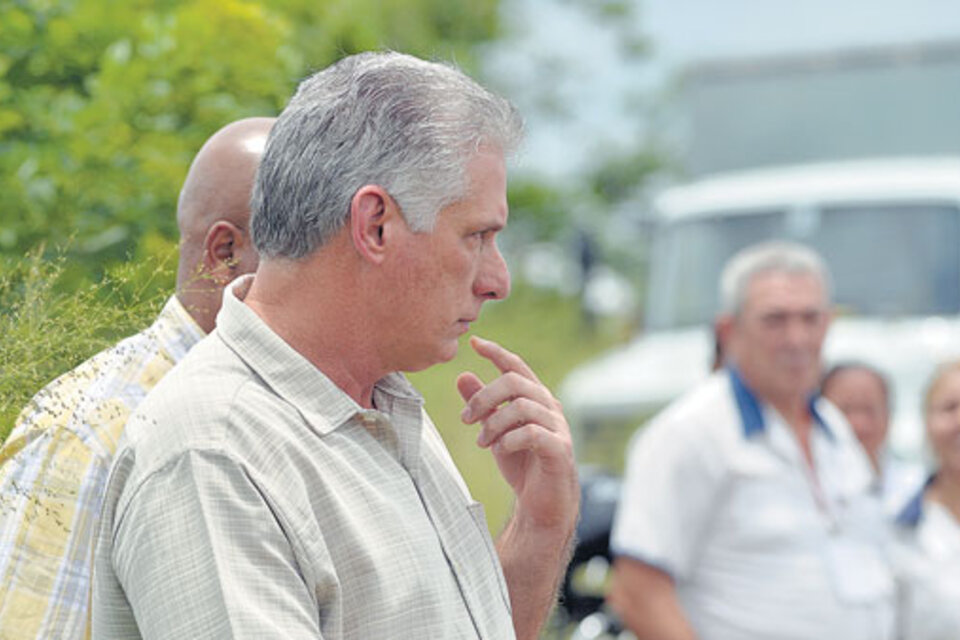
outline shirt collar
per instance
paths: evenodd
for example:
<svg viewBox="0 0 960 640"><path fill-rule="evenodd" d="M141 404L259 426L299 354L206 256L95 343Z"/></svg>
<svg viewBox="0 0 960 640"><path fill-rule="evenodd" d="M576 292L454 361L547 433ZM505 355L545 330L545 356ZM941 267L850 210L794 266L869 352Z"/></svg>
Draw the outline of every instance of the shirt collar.
<svg viewBox="0 0 960 640"><path fill-rule="evenodd" d="M217 317L216 334L278 395L295 407L321 435L331 432L357 414L366 411L339 388L320 370L274 332L243 300L249 289L254 276L250 274L237 279L226 288L222 307ZM374 387L374 403L388 413L395 404L415 404L418 412L424 400L401 373L392 373L379 380Z"/></svg>
<svg viewBox="0 0 960 640"><path fill-rule="evenodd" d="M747 385L735 367L729 366L728 370L732 388L740 416L745 439L766 431L766 422L761 401ZM833 440L834 435L821 415L816 406L820 394L812 394L808 406L815 423Z"/></svg>
<svg viewBox="0 0 960 640"><path fill-rule="evenodd" d="M923 514L923 507L924 497L927 490L934 481L937 473L933 473L911 499L907 502L903 508L897 515L895 520L898 525L909 528L915 528L919 523Z"/></svg>
<svg viewBox="0 0 960 640"><path fill-rule="evenodd" d="M176 362L182 359L191 348L204 338L206 334L196 321L174 294L167 301L149 330L155 337L160 345L169 353Z"/></svg>

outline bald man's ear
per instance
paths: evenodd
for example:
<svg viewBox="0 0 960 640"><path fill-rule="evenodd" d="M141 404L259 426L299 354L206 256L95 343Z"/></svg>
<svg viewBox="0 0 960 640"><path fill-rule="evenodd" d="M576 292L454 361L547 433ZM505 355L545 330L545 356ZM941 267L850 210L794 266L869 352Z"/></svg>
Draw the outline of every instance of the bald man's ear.
<svg viewBox="0 0 960 640"><path fill-rule="evenodd" d="M231 222L224 220L218 220L208 230L204 239L203 254L203 266L204 270L218 286L224 286L242 273L239 269L242 253L246 250L247 238L241 229Z"/></svg>
<svg viewBox="0 0 960 640"><path fill-rule="evenodd" d="M405 224L398 206L384 189L376 185L366 185L358 190L351 199L350 218L350 230L352 243L361 256L372 263L379 264L383 262L396 224Z"/></svg>

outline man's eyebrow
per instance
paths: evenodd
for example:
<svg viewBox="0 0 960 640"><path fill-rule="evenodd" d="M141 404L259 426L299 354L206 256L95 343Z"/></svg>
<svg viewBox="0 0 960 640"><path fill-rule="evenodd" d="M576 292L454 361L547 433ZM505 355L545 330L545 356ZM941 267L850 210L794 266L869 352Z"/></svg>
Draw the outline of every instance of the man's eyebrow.
<svg viewBox="0 0 960 640"><path fill-rule="evenodd" d="M474 227L472 232L498 232L503 230L506 226L503 222L478 222L476 226Z"/></svg>

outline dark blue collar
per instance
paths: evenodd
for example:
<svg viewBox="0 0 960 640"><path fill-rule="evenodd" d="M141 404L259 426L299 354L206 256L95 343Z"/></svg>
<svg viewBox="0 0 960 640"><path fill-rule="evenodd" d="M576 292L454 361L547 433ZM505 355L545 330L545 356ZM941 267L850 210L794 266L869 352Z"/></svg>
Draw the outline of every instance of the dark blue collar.
<svg viewBox="0 0 960 640"><path fill-rule="evenodd" d="M923 513L923 506L924 496L927 490L936 478L936 473L933 473L924 484L910 500L906 504L896 517L895 522L902 527L915 528L919 523Z"/></svg>
<svg viewBox="0 0 960 640"><path fill-rule="evenodd" d="M727 367L735 399L739 410L745 438L750 438L755 435L764 432L766 427L761 404L755 393L749 387L734 366ZM813 394L808 403L809 410L817 425L832 439L835 437L815 407L818 394Z"/></svg>

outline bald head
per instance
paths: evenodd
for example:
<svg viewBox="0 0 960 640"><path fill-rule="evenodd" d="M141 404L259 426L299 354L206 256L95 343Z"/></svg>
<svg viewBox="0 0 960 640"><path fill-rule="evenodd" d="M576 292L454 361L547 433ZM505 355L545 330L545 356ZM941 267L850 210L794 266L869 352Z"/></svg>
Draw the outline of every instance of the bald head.
<svg viewBox="0 0 960 640"><path fill-rule="evenodd" d="M207 140L193 160L179 196L177 218L182 243L186 243L188 236L204 233L213 222L220 219L227 220L245 229L249 226L249 200L256 171L267 137L275 119L271 118L248 118L231 123L220 129Z"/></svg>
<svg viewBox="0 0 960 640"><path fill-rule="evenodd" d="M274 118L248 118L228 124L208 139L193 160L178 199L177 221L180 234L180 253L177 282L177 297L207 332L212 329L223 289L233 278L256 269L257 257L249 237L249 202L256 171Z"/></svg>

